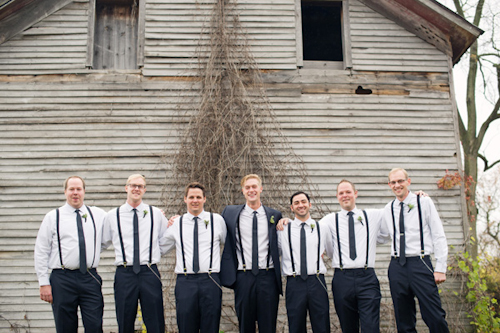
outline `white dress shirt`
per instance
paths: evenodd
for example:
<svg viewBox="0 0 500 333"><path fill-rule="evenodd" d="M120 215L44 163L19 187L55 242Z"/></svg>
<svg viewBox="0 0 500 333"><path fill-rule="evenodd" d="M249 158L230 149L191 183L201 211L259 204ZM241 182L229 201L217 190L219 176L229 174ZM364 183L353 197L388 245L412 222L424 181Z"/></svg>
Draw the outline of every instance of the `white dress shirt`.
<svg viewBox="0 0 500 333"><path fill-rule="evenodd" d="M212 244L211 237L210 212L203 211L198 216L198 229L199 273L208 273L210 265L210 256ZM162 253L167 252L176 247L176 260L175 273L180 274L184 274L184 266L180 234L179 217L174 220L174 224L170 226L162 239L160 239L160 245ZM187 213L183 215L182 226L182 231L184 250L184 256L187 274L193 274L193 253L194 247L193 242L194 220L194 215ZM213 213L214 232L212 262L212 272L217 273L220 271L220 245L224 243L227 231L225 222L221 215Z"/></svg>
<svg viewBox="0 0 500 333"><path fill-rule="evenodd" d="M35 263L35 267L40 286L49 285L49 270L61 268L56 221L56 210L53 210L45 215L39 230L35 245L34 255ZM59 209L59 232L63 265L67 269L75 270L80 268L79 245L79 241L75 209L67 203ZM79 208L82 219L82 224L85 241L87 268L97 268L100 259L101 241L103 229L103 221L107 212L97 207L90 207L93 218L85 205Z"/></svg>
<svg viewBox="0 0 500 333"><path fill-rule="evenodd" d="M338 219L339 237L341 245L341 250L343 269L365 268L367 253L367 237L366 220L362 210L355 207L352 211L353 212L356 247L356 257L353 261L349 255L350 251L349 234L348 211L342 209L338 214ZM375 268L376 246L377 243L384 243L389 239L387 227L383 222L384 214L384 209L367 209L369 236L368 263L368 267ZM324 224L328 226L330 231L331 242L327 242L327 253L332 252L332 267L336 268L340 268L339 252L336 223L336 213L331 213L320 220L320 224ZM333 248L328 249L329 245Z"/></svg>
<svg viewBox="0 0 500 333"><path fill-rule="evenodd" d="M103 240L103 248L108 248L112 243L115 251L115 265L118 266L124 264L120 239L117 222L116 210L119 209L120 215L120 222L121 232L127 265L132 266L134 261L133 220L134 213L133 207L127 203L108 212L104 223ZM146 265L149 261L150 237L151 233L151 215L149 205L142 202L137 208L137 212L139 225L139 243L140 265ZM159 239L163 236L167 229L168 221L157 207L153 207L154 226L152 238L152 257L151 264L157 264L161 258Z"/></svg>
<svg viewBox="0 0 500 333"><path fill-rule="evenodd" d="M325 243L330 232L327 226L316 223L312 218L304 222L298 219L294 219L289 222L291 225L291 240L293 255L293 261L295 268L295 272L296 276L300 276L302 270L301 263L301 259L300 236L303 222L307 224L304 226L306 238L307 275L312 275L317 273L317 263L319 259L319 270L321 274L325 274L327 270L321 256L325 250ZM278 238L278 246L282 259L282 274L285 276L293 276L294 272L292 266L289 238L289 228L287 224L282 231L277 230ZM318 255L318 228L320 228L319 258Z"/></svg>
<svg viewBox="0 0 500 333"><path fill-rule="evenodd" d="M422 212L423 233L424 243L424 255L435 254L436 262L435 272L446 273L448 250L446 238L441 220L433 202L431 198L421 196L420 200ZM419 256L421 252L420 231L417 201L417 197L414 193L410 192L403 202L404 206L405 242L406 246L405 249L406 257L415 256ZM400 202L397 198L392 206L392 201L386 205L384 212L385 222L391 237L393 237L394 229L391 208L393 205L396 231L396 252L399 256L400 234L399 230ZM394 241L391 246L391 254L394 255Z"/></svg>
<svg viewBox="0 0 500 333"><path fill-rule="evenodd" d="M236 227L236 242L238 262L238 270L243 270L243 265L242 261L240 244L243 246L244 256L247 271L252 269L252 256L253 212L255 211L248 206L246 204L244 208L241 212L239 218L239 226L242 238L241 243L239 238L238 227ZM257 216L258 247L259 269L266 269L267 265L269 246L269 222L263 206L261 205L257 210ZM272 258L270 255L269 262L269 269L274 267Z"/></svg>

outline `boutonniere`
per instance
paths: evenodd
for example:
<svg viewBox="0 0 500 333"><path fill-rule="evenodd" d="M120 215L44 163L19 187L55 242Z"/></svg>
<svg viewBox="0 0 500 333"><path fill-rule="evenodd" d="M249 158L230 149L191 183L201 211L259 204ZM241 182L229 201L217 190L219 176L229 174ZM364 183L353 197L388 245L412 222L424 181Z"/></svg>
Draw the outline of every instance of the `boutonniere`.
<svg viewBox="0 0 500 333"><path fill-rule="evenodd" d="M82 215L82 216L84 219L86 223L87 219L88 215L86 214Z"/></svg>
<svg viewBox="0 0 500 333"><path fill-rule="evenodd" d="M209 220L204 220L205 225L206 229L207 229L209 222Z"/></svg>
<svg viewBox="0 0 500 333"><path fill-rule="evenodd" d="M311 229L311 233L312 233L315 227L315 224L312 224L310 225Z"/></svg>
<svg viewBox="0 0 500 333"><path fill-rule="evenodd" d="M148 214L148 210L145 209L143 212L143 218Z"/></svg>
<svg viewBox="0 0 500 333"><path fill-rule="evenodd" d="M271 225L272 224L275 224L275 220L273 215L270 220Z"/></svg>
<svg viewBox="0 0 500 333"><path fill-rule="evenodd" d="M408 204L409 209L408 210L408 214L414 207L414 205L412 204Z"/></svg>
<svg viewBox="0 0 500 333"><path fill-rule="evenodd" d="M362 216L358 216L358 221L363 225L364 225L363 222Z"/></svg>

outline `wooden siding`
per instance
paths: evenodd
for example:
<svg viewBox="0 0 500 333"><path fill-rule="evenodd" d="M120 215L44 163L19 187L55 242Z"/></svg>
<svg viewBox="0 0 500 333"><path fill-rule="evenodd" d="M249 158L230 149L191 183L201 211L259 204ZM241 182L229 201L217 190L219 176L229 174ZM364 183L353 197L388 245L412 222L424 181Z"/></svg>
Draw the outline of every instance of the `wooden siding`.
<svg viewBox="0 0 500 333"><path fill-rule="evenodd" d="M158 205L161 187L169 184L161 157L164 152L175 149L179 133L196 107L191 102L197 91L189 89L189 83L176 80L157 81L134 75L99 76L72 76L21 78L0 77L0 144L2 151L0 169L3 176L0 192L2 199L0 213L0 261L3 268L0 274L0 315L14 323L30 326L31 332L53 331L51 308L40 300L32 261L34 240L43 214L63 203L62 181L71 174L83 175L87 182L87 204L96 204L108 210L126 200L122 185L129 174L141 171L148 179L147 201ZM452 106L446 86L447 74L420 75L399 73L395 75L357 74L341 71L332 72L301 70L285 74L280 72L265 76L269 98L284 132L296 153L303 157L312 180L319 188L320 194L331 212L338 209L334 193L335 184L344 177L356 182L359 191L358 206L364 208L381 207L392 198L386 179L388 170L395 166L403 166L411 172L413 189L422 189L433 196L443 221L450 245L459 247L464 242L459 190L439 191L435 182L444 174L444 170L457 168L457 145L454 131ZM105 327L108 332L116 329L113 301L113 252L105 251L99 270L104 279L105 309ZM390 304L386 272L390 251L386 246L379 249L377 265L385 303ZM164 281L172 304L172 274L164 263ZM355 95L354 91L361 80L364 87L374 89L375 95ZM0 332L9 332L9 323L0 320ZM225 319L221 328L229 333L235 330ZM225 303L231 305L232 291L224 294ZM176 111L177 107L187 112L182 116ZM337 323L332 306L332 322ZM174 317L168 317L167 321L174 322Z"/></svg>

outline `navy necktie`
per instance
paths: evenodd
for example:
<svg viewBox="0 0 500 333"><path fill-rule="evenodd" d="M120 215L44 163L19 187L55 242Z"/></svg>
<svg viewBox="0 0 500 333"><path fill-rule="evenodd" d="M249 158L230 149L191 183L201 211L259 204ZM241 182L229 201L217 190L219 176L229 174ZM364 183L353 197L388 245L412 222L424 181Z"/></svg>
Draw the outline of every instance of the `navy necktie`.
<svg viewBox="0 0 500 333"><path fill-rule="evenodd" d="M252 274L257 275L259 271L258 260L258 238L257 221L258 223L257 215L257 211L254 211L252 232Z"/></svg>
<svg viewBox="0 0 500 333"><path fill-rule="evenodd" d="M355 236L353 212L351 210L348 214L349 218L348 217L349 231L349 246L350 258L351 260L355 260L357 256L356 249L356 243Z"/></svg>
<svg viewBox="0 0 500 333"><path fill-rule="evenodd" d="M75 210L76 214L76 217L78 234L79 246L80 265L79 269L82 274L86 273L87 269L86 252L85 240L83 231L82 218L81 220L80 210Z"/></svg>
<svg viewBox="0 0 500 333"><path fill-rule="evenodd" d="M139 243L139 232L138 219L137 210L138 209L134 208L133 227L134 228L133 235L134 246L133 251L133 272L137 275L140 271L140 264Z"/></svg>
<svg viewBox="0 0 500 333"><path fill-rule="evenodd" d="M198 233L198 217L193 217L194 222L193 241L193 269L194 273L198 273L199 269L199 254Z"/></svg>
<svg viewBox="0 0 500 333"><path fill-rule="evenodd" d="M400 247L399 258L399 262L401 265L405 265L406 261L405 250L405 236L404 215L404 204L402 201L400 204L399 230L400 232Z"/></svg>
<svg viewBox="0 0 500 333"><path fill-rule="evenodd" d="M306 280L308 275L307 270L307 262L306 241L306 235L305 230L304 228L306 223L301 223L302 227L301 226L300 237L300 253L301 273L301 279Z"/></svg>

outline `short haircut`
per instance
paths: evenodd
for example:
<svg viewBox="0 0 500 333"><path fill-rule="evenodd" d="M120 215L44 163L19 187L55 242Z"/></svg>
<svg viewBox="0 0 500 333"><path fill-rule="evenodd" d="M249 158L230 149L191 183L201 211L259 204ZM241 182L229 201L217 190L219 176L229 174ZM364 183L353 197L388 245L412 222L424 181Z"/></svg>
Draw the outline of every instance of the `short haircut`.
<svg viewBox="0 0 500 333"><path fill-rule="evenodd" d="M343 179L338 183L336 193L338 193L338 188L340 184L345 183L349 183L352 187L354 192L356 192L356 188L353 182L350 181L346 179Z"/></svg>
<svg viewBox="0 0 500 333"><path fill-rule="evenodd" d="M406 181L409 177L408 173L405 169L401 168L394 168L389 172L388 176L389 182L390 180L390 175L395 172L402 171L405 176Z"/></svg>
<svg viewBox="0 0 500 333"><path fill-rule="evenodd" d="M187 197L190 189L201 189L203 193L203 197L206 197L205 190L205 188L201 183L197 182L190 182L185 188L185 195L183 196Z"/></svg>
<svg viewBox="0 0 500 333"><path fill-rule="evenodd" d="M79 176L74 175L69 177L65 180L64 185L64 190L67 190L68 182L69 180L74 178L79 179L81 180L83 185L83 189L85 190L85 182L83 178Z"/></svg>
<svg viewBox="0 0 500 333"><path fill-rule="evenodd" d="M145 184L143 185L146 185L146 180L145 176L144 176L140 174L133 174L129 176L127 180L126 185L129 185L131 181L132 180L138 178L139 178L143 179Z"/></svg>
<svg viewBox="0 0 500 333"><path fill-rule="evenodd" d="M305 195L308 201L309 202L310 202L310 198L308 194L302 191L298 191L293 194L292 195L290 198L290 203L292 206L293 202L293 198L298 195L303 194Z"/></svg>
<svg viewBox="0 0 500 333"><path fill-rule="evenodd" d="M252 179L257 179L260 186L262 186L262 181L260 177L256 174L249 174L245 176L244 176L241 181L241 188L243 188L247 180Z"/></svg>

